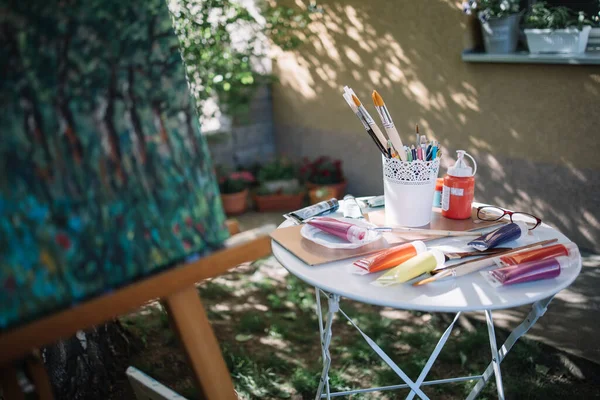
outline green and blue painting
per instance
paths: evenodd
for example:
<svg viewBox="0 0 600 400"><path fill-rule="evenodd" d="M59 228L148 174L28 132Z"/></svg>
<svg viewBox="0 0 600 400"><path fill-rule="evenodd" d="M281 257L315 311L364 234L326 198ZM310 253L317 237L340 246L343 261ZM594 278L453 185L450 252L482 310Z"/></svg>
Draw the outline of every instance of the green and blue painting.
<svg viewBox="0 0 600 400"><path fill-rule="evenodd" d="M219 247L228 235L212 164L205 141L200 134L195 106L189 94L177 38L172 29L171 18L164 0L125 1L119 0L5 0L0 25L0 232L0 330L4 330L101 294Z"/></svg>

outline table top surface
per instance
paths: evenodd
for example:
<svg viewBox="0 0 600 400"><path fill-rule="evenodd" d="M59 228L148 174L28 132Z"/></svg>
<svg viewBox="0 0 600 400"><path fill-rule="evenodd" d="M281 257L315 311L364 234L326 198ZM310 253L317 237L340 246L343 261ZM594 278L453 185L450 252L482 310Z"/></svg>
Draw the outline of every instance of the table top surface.
<svg viewBox="0 0 600 400"><path fill-rule="evenodd" d="M577 277L581 269L581 258L577 264L562 270L560 275L555 278L497 288L493 288L479 272L460 277L447 279L417 287L407 284L402 284L386 287L380 287L369 284L384 272L359 276L350 273L346 270L357 258L333 262L316 266L307 265L276 242L272 241L272 248L274 256L288 271L302 280L327 292L360 302L399 309L435 312L449 312L505 309L533 303L539 300L552 296L570 285ZM569 243L569 239L557 230L543 223L525 238L501 246L513 247L548 239L557 238L559 243ZM470 239L460 238L445 238L426 243L431 247L464 247ZM291 221L285 221L280 227L292 226ZM364 213L376 210L363 209ZM330 216L342 216L340 212ZM344 206L340 201L340 210Z"/></svg>

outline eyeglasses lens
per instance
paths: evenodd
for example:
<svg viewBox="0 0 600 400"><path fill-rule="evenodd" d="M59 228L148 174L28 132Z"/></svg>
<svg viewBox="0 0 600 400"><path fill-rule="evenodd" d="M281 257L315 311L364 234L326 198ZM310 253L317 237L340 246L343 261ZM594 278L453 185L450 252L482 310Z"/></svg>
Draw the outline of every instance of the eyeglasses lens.
<svg viewBox="0 0 600 400"><path fill-rule="evenodd" d="M501 209L496 207L482 207L478 212L478 218L485 221L495 221L501 218L504 214L504 210Z"/></svg>

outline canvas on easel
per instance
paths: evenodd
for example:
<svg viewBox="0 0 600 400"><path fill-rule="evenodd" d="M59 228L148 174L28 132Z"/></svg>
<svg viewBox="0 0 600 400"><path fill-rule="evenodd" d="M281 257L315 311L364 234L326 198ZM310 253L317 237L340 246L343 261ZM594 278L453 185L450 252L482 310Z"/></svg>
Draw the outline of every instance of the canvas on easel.
<svg viewBox="0 0 600 400"><path fill-rule="evenodd" d="M190 97L178 41L166 3L162 0L137 2L117 1L63 2L35 0L18 2L5 10L1 29L0 64L2 68L0 122L0 329L7 329L112 290L174 265L193 255L201 256L220 247L228 234L206 141L200 133L194 102Z"/></svg>

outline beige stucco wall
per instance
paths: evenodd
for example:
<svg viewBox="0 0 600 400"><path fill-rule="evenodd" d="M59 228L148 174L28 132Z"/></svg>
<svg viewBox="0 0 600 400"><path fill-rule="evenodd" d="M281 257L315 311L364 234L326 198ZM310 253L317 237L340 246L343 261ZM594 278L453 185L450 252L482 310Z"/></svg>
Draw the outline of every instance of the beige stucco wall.
<svg viewBox="0 0 600 400"><path fill-rule="evenodd" d="M370 99L371 90L377 89L384 98L404 140L414 137L414 125L418 123L422 132L440 141L444 147L444 166L448 165L455 149L465 149L479 161L476 191L477 200L535 213L562 230L585 248L600 248L595 242L600 236L600 177L599 127L600 119L600 66L519 65L513 64L471 64L462 62L460 55L465 43L467 25L458 1L430 0L425 1L407 0L347 1L319 0L325 12L312 27L316 34L298 51L278 55L274 66L280 80L273 90L275 128L278 150L294 157L328 154L343 160L350 190L355 195L383 193L379 154L360 124L341 97L343 85L350 85L364 102L375 119L379 121Z"/></svg>

